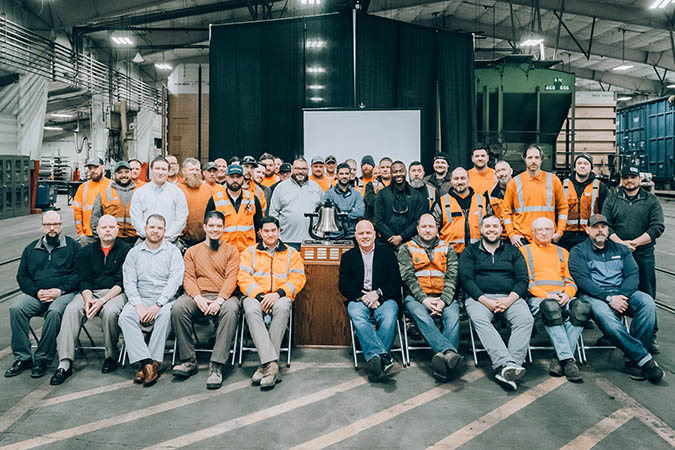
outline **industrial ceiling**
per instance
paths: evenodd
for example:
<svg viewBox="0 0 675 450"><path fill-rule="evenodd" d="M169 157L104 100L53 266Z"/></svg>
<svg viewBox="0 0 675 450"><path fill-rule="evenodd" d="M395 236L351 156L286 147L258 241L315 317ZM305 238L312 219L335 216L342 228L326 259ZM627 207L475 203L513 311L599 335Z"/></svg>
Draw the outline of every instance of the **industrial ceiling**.
<svg viewBox="0 0 675 450"><path fill-rule="evenodd" d="M675 92L675 66L673 35L675 19L675 4L666 0L664 8L649 8L661 0L372 0L364 4L369 13L399 20L451 30L476 33L476 59L493 59L515 51L540 55L540 48L522 48L518 45L526 35L535 34L544 39L544 59L561 61L559 68L577 73L579 89L610 90L624 93L660 96ZM318 14L325 5L310 4L315 0L115 0L28 0L20 1L4 0L14 9L19 8L32 28L66 35L73 46L80 46L83 39L105 51L111 49L117 62L128 63L135 57L146 81L162 80L168 75L155 67L155 63L175 64L208 61L208 25L214 24ZM129 36L135 44L125 47L115 45L112 36Z"/></svg>

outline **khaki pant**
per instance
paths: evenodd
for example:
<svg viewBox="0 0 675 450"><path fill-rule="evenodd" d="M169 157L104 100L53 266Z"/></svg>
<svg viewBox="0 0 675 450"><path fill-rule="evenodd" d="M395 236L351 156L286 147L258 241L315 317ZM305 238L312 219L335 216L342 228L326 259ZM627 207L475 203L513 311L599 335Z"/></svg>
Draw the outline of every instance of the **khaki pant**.
<svg viewBox="0 0 675 450"><path fill-rule="evenodd" d="M67 359L73 362L77 335L81 324L87 321L84 305L84 300L81 294L77 294L66 308L63 316L59 333L57 337L57 345L59 360ZM105 357L116 359L117 355L117 347L120 330L118 324L118 318L127 300L125 294L120 294L107 302L99 311L97 315L101 318L104 337ZM109 289L93 290L93 292L96 296L103 297Z"/></svg>
<svg viewBox="0 0 675 450"><path fill-rule="evenodd" d="M243 303L246 316L246 321L252 338L259 355L261 364L278 360L281 346L281 342L285 333L288 323L292 306L292 300L287 297L282 297L273 305L272 318L269 329L265 326L262 310L259 301L254 298L246 297Z"/></svg>
<svg viewBox="0 0 675 450"><path fill-rule="evenodd" d="M182 294L174 303L171 314L172 327L174 331L177 345L178 358L183 361L195 357L195 352L193 330L193 319L203 317L214 317L204 315L198 307L194 299L186 294ZM229 352L239 316L240 302L238 298L233 296L223 302L217 315L218 321L215 342L210 360L215 363L226 364L229 358ZM217 293L207 293L202 296L212 301L217 298Z"/></svg>

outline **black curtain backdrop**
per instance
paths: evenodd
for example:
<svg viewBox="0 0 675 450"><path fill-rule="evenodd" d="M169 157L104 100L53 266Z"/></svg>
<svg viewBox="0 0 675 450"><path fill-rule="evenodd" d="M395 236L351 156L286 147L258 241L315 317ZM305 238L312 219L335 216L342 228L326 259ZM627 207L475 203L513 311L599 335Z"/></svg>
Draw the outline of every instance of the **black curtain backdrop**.
<svg viewBox="0 0 675 450"><path fill-rule="evenodd" d="M250 155L257 157L267 151L289 161L302 152L302 108L359 108L362 103L367 109L398 108L420 108L422 124L422 160L428 169L436 149L438 115L437 96L440 100L441 149L450 156L453 165L467 164L469 151L475 139L475 115L473 69L473 50L471 36L446 32L360 13L357 17L357 70L356 101L354 105L352 18L351 12L275 21L216 26L211 29L210 62L210 158Z"/></svg>

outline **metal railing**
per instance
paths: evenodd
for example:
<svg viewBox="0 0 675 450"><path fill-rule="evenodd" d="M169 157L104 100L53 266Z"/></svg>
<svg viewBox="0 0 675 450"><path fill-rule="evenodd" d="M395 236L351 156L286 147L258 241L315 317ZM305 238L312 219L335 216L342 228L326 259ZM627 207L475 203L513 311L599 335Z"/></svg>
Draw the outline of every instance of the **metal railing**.
<svg viewBox="0 0 675 450"><path fill-rule="evenodd" d="M131 104L142 105L153 108L157 113L161 108L162 92L143 82L111 69L106 65L88 56L75 52L67 47L46 38L0 16L0 67L4 66L23 73L33 73L53 81L58 81L90 92L110 95L117 100L126 100Z"/></svg>

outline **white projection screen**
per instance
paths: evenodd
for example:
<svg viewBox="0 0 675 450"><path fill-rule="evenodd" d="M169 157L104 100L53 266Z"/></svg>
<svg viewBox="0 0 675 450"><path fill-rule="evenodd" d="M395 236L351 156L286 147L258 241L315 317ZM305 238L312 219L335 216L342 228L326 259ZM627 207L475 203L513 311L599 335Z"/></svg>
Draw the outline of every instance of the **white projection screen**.
<svg viewBox="0 0 675 450"><path fill-rule="evenodd" d="M314 156L334 155L339 163L349 158L356 159L360 175L360 163L362 155L371 154L377 164L380 158L387 156L394 161L400 160L406 163L406 167L410 162L421 159L421 110L303 110L304 154L309 163Z"/></svg>

